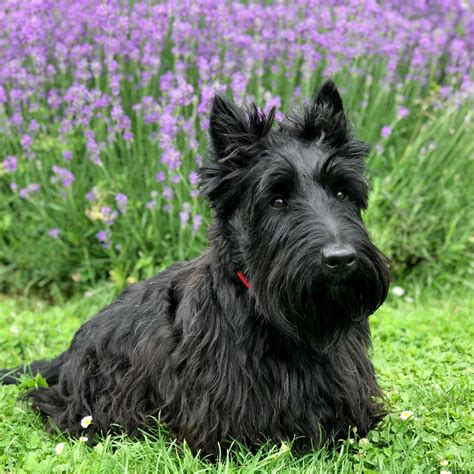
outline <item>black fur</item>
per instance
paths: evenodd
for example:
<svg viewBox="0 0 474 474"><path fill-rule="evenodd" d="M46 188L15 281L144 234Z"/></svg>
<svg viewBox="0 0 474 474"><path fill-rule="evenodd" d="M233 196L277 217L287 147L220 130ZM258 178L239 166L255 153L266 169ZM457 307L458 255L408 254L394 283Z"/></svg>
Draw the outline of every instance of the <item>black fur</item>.
<svg viewBox="0 0 474 474"><path fill-rule="evenodd" d="M68 350L51 362L33 362L31 372L40 372L49 383L49 388L37 388L26 394L45 418L67 433L81 435L80 419L92 414L94 430L105 431L114 423L129 434L152 425L156 416L180 439L185 439L193 449L213 454L234 439L251 447L268 439L275 441L296 439L296 446L306 450L328 439L346 437L350 428L355 426L362 437L382 416L381 395L367 351L370 344L368 317L384 301L388 287L388 273L383 258L371 242L360 216L369 199L364 164L367 147L352 137L338 92L332 81L325 84L304 111L273 127L274 110L267 117L256 109L245 113L221 95L214 99L210 127L212 150L210 159L200 170L201 186L215 212L208 250L196 260L175 264L153 278L128 288L119 298L79 328ZM333 274L322 262L322 249L333 244L349 244L357 253L357 268L342 274ZM4 376L3 383L14 383L24 368ZM236 275L238 270L251 282L248 290Z"/></svg>

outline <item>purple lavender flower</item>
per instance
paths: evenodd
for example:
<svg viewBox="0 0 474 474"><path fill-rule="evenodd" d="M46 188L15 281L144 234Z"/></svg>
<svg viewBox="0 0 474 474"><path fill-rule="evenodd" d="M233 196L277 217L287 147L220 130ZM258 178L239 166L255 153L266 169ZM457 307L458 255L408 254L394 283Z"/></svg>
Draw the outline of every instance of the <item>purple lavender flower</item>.
<svg viewBox="0 0 474 474"><path fill-rule="evenodd" d="M112 226L114 222L118 216L118 215L117 211L113 211L110 215L108 219L105 221L108 226Z"/></svg>
<svg viewBox="0 0 474 474"><path fill-rule="evenodd" d="M383 138L387 138L391 135L392 131L392 128L389 126L383 126L381 130L381 135Z"/></svg>
<svg viewBox="0 0 474 474"><path fill-rule="evenodd" d="M245 94L248 82L248 77L239 71L233 74L231 86L234 97L237 102L241 102Z"/></svg>
<svg viewBox="0 0 474 474"><path fill-rule="evenodd" d="M88 158L90 160L95 164L99 166L102 162L101 163L100 155L103 145L97 143L96 139L95 134L92 130L85 130L84 134L86 138L86 147L89 153Z"/></svg>
<svg viewBox="0 0 474 474"><path fill-rule="evenodd" d="M180 221L182 226L186 226L187 222L188 223L190 216L188 212L182 211L179 213Z"/></svg>
<svg viewBox="0 0 474 474"><path fill-rule="evenodd" d="M60 166L53 165L52 170L55 175L52 179L53 183L60 179L64 188L70 187L73 182L75 181L75 177L73 173L69 170L68 169L59 167Z"/></svg>
<svg viewBox="0 0 474 474"><path fill-rule="evenodd" d="M154 200L149 200L146 204L146 208L151 209L155 207L156 203L156 201Z"/></svg>
<svg viewBox="0 0 474 474"><path fill-rule="evenodd" d="M32 133L34 134L35 133L39 130L40 127L38 122L34 119L32 119L28 127L28 130Z"/></svg>
<svg viewBox="0 0 474 474"><path fill-rule="evenodd" d="M272 96L269 93L265 99L266 101L265 105L264 110L265 113L269 113L272 108L274 107L277 109L281 107L281 98L278 96Z"/></svg>
<svg viewBox="0 0 474 474"><path fill-rule="evenodd" d="M7 155L3 162L3 168L6 173L14 173L17 169L17 164L18 162L16 157L15 156Z"/></svg>
<svg viewBox="0 0 474 474"><path fill-rule="evenodd" d="M19 130L20 130L23 123L23 118L21 114L17 112L15 113L13 113L10 118L10 123Z"/></svg>
<svg viewBox="0 0 474 474"><path fill-rule="evenodd" d="M104 230L100 230L96 235L97 239L101 242L105 242L107 239L107 232Z"/></svg>
<svg viewBox="0 0 474 474"><path fill-rule="evenodd" d="M118 215L117 211L112 210L109 206L103 206L100 210L102 216L101 220L108 226L112 226L118 216Z"/></svg>
<svg viewBox="0 0 474 474"><path fill-rule="evenodd" d="M106 248L110 247L111 241L111 233L109 229L105 230L103 230L99 231L96 235L97 240L102 243L103 247Z"/></svg>
<svg viewBox="0 0 474 474"><path fill-rule="evenodd" d="M165 187L163 190L163 196L169 201L171 201L173 198L173 192L171 188L169 187Z"/></svg>
<svg viewBox="0 0 474 474"><path fill-rule="evenodd" d="M175 170L179 168L181 164L179 152L173 146L169 145L163 152L161 159L162 163L166 165L170 170Z"/></svg>
<svg viewBox="0 0 474 474"><path fill-rule="evenodd" d="M59 237L60 233L60 229L58 228L53 228L48 231L48 235L54 239L57 239Z"/></svg>
<svg viewBox="0 0 474 474"><path fill-rule="evenodd" d="M176 174L171 177L171 181L172 183L177 184L179 183L181 179L179 175Z"/></svg>
<svg viewBox="0 0 474 474"><path fill-rule="evenodd" d="M275 118L277 122L282 122L285 118L285 116L283 112L279 111L277 111L275 115Z"/></svg>
<svg viewBox="0 0 474 474"><path fill-rule="evenodd" d="M201 101L198 107L198 112L201 114L208 112L208 108L210 107L210 104L215 94L215 90L213 86L205 85L202 87L201 94ZM202 58L198 58L198 61L202 61L204 59Z"/></svg>
<svg viewBox="0 0 474 474"><path fill-rule="evenodd" d="M148 137L160 149L161 169L155 176L157 183L176 183L188 170L181 165L185 157L194 156L198 166L202 164L200 135L209 125L209 109L215 92L233 94L237 101L252 100L248 92L257 93L265 111L280 105L283 98L273 95L285 79L293 81L296 73L306 85L325 54L325 77L348 68L355 77L364 77L370 87L370 68L353 58L366 58L367 66L385 57L387 67L382 81L389 86L408 80L424 83L428 71L442 63L450 84L439 87L440 98L456 97L458 86L466 93L472 86L473 22L464 1L410 2L353 2L220 2L216 0L185 2L166 0L162 2L100 2L82 1L48 2L11 1L8 8L0 7L0 104L2 119L0 131L6 138L19 137L23 157L34 159L33 148L39 153L34 165L43 166L40 131L62 146L79 141L77 150L85 147L87 160L102 166L102 159L128 159L135 150L134 135ZM62 194L75 180L71 170L55 166L53 180L63 185ZM2 156L3 173L15 173L19 163L16 157ZM167 212L177 207L170 187L163 190ZM31 183L19 191L21 198L27 198L40 189L38 183ZM163 63L163 52L167 44L172 46L173 68ZM191 197L197 197L197 172L188 175ZM291 99L298 105L307 91L298 84ZM107 207L109 213L99 220L111 226L118 213ZM102 194L93 190L86 194L87 201L102 200ZM115 198L119 213L125 212L128 200ZM379 130L384 140L392 135L392 127L386 125ZM409 116L410 111L402 106L396 113L399 120ZM71 160L73 152L65 150L63 164ZM152 195L148 203L159 203L158 197ZM366 108L368 98L363 97L362 108ZM17 191L16 183L10 183L10 189ZM261 77L265 70L272 71L267 77ZM408 70L399 78L399 70ZM86 162L84 176L89 173Z"/></svg>
<svg viewBox="0 0 474 474"><path fill-rule="evenodd" d="M189 202L184 202L182 205L182 210L179 214L181 224L183 227L186 226L190 219L191 205Z"/></svg>
<svg viewBox="0 0 474 474"><path fill-rule="evenodd" d="M115 196L116 203L119 210L122 214L125 214L128 203L128 198L125 194L121 193L120 193Z"/></svg>
<svg viewBox="0 0 474 474"><path fill-rule="evenodd" d="M376 146L375 144L375 149L378 154L382 155L384 152L384 147L382 145L378 144Z"/></svg>
<svg viewBox="0 0 474 474"><path fill-rule="evenodd" d="M192 232L195 234L199 229L202 224L202 216L198 214L195 214L193 218Z"/></svg>
<svg viewBox="0 0 474 474"><path fill-rule="evenodd" d="M126 141L132 141L134 139L134 135L133 133L129 131L125 131L123 134L123 139Z"/></svg>
<svg viewBox="0 0 474 474"><path fill-rule="evenodd" d="M61 98L55 89L51 89L53 90L50 90L48 95L47 98L47 103L50 108L54 110L56 110L60 108L62 102Z"/></svg>
<svg viewBox="0 0 474 474"><path fill-rule="evenodd" d="M163 92L168 92L170 89L172 85L173 81L173 74L170 70L161 76L160 81L160 90Z"/></svg>
<svg viewBox="0 0 474 474"><path fill-rule="evenodd" d="M37 183L31 183L24 188L19 190L19 196L24 199L25 199L29 198L31 194L39 192L41 186Z"/></svg>
<svg viewBox="0 0 474 474"><path fill-rule="evenodd" d="M441 86L439 92L440 96L444 98L445 98L449 97L452 93L451 88L448 86Z"/></svg>
<svg viewBox="0 0 474 474"><path fill-rule="evenodd" d="M189 181L192 186L196 186L198 184L199 180L199 176L198 176L197 172L193 171L189 174Z"/></svg>
<svg viewBox="0 0 474 474"><path fill-rule="evenodd" d="M132 105L132 110L137 113L141 111L143 107L143 105L139 103Z"/></svg>
<svg viewBox="0 0 474 474"><path fill-rule="evenodd" d="M22 147L25 151L28 151L31 147L33 143L33 140L31 136L27 135L23 135L21 139L21 143Z"/></svg>
<svg viewBox="0 0 474 474"><path fill-rule="evenodd" d="M398 112L398 116L401 120L402 119L408 116L410 111L409 110L407 107L401 107Z"/></svg>
<svg viewBox="0 0 474 474"><path fill-rule="evenodd" d="M88 201L96 201L97 199L96 193L94 188L93 190L87 193L86 192L85 199Z"/></svg>

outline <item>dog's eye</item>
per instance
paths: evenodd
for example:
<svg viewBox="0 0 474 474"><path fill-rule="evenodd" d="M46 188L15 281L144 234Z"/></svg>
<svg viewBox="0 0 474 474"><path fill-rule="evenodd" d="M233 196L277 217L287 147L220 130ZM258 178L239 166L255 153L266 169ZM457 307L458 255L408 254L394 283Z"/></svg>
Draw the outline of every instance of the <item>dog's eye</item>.
<svg viewBox="0 0 474 474"><path fill-rule="evenodd" d="M271 206L276 209L282 209L286 207L287 207L288 204L287 203L283 198L279 197L277 198L276 198L272 201Z"/></svg>
<svg viewBox="0 0 474 474"><path fill-rule="evenodd" d="M342 201L346 199L347 197L347 195L342 191L338 191L336 194L336 198Z"/></svg>

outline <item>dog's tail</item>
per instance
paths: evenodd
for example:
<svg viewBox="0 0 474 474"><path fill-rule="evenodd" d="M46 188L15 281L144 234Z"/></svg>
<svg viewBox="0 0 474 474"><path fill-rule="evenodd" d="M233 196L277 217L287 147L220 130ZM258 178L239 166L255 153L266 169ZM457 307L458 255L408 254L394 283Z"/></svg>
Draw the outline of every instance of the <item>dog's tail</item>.
<svg viewBox="0 0 474 474"><path fill-rule="evenodd" d="M47 382L49 386L57 383L59 375L59 370L63 361L63 353L61 355L49 361L45 360L41 360L35 361L28 365L21 366L13 369L4 369L0 370L0 384L18 384L20 376L24 374L35 375L39 373Z"/></svg>

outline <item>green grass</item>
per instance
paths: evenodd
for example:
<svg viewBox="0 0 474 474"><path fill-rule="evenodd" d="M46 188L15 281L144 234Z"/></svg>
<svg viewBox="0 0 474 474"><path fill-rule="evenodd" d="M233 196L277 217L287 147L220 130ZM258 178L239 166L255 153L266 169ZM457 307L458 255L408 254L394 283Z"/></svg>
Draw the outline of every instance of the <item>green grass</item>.
<svg viewBox="0 0 474 474"><path fill-rule="evenodd" d="M467 290L459 288L456 293L437 297L438 293L425 290L407 295L409 299L393 297L372 317L374 341L374 359L381 384L385 391L390 414L378 428L370 433L368 440L344 441L335 449L323 449L304 456L296 456L284 446L266 446L255 456L236 446L232 455L214 464L195 458L186 447L175 443L161 428L142 440L108 436L93 449L78 440L70 440L60 435L45 434L38 416L22 402L17 402L17 397L36 382L26 378L21 386L0 386L0 471L13 472L234 472L403 472L474 472L471 448L474 444L472 406L469 377L472 372L472 342L474 338L474 301ZM75 298L61 306L49 307L38 301L15 300L7 298L0 300L0 367L8 367L42 357L50 357L66 348L72 335L81 323L112 298L109 288L101 287L86 298ZM414 414L404 421L399 417L405 409ZM55 453L57 443L65 443L61 454ZM442 460L448 461L447 467L440 464Z"/></svg>

